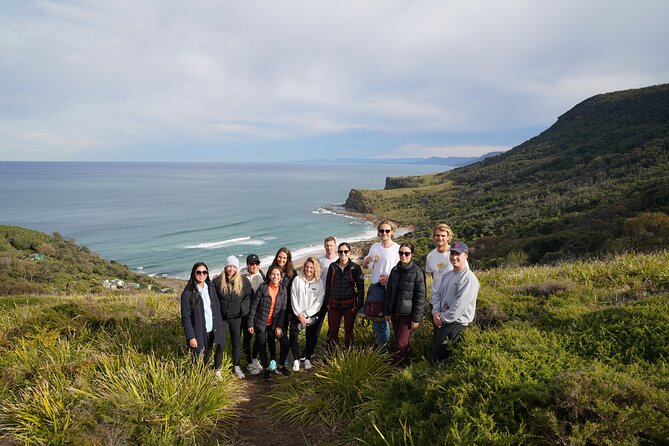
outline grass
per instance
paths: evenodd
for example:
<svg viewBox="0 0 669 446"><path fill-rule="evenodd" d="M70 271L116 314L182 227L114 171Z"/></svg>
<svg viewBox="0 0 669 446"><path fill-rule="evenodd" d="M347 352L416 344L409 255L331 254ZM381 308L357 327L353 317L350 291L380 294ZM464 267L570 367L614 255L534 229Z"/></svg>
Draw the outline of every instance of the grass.
<svg viewBox="0 0 669 446"><path fill-rule="evenodd" d="M333 352L325 363L317 363L314 372L294 374L277 382L266 403L275 422L291 426L319 425L336 434L325 440L333 444L578 445L636 445L667 444L669 429L669 258L668 252L644 255L622 255L596 261L476 271L481 283L476 319L446 364L434 365L425 360L430 350L432 327L427 317L411 338L411 366L400 370L390 365L389 357L375 351L371 327L356 323L354 350ZM217 382L211 370L193 366L184 347L176 297L137 292L71 296L11 296L0 300L0 444L213 444L230 442L239 395L238 382L229 375Z"/></svg>

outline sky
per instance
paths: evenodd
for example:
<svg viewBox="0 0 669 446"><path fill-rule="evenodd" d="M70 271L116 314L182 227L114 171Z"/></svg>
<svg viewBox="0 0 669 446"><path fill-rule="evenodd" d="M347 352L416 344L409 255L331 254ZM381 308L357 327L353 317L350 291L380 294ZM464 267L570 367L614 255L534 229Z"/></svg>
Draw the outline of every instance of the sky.
<svg viewBox="0 0 669 446"><path fill-rule="evenodd" d="M0 0L0 161L184 161L263 162L345 158L387 158L443 156L473 156L514 147L551 126L561 114L592 95L669 82L669 1L663 0L505 0L425 0L306 0L302 1L154 0Z"/></svg>

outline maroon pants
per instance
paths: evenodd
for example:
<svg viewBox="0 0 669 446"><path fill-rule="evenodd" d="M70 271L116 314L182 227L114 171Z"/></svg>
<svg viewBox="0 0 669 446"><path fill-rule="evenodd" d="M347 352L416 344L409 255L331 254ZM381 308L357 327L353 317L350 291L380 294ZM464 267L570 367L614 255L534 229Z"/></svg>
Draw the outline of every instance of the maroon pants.
<svg viewBox="0 0 669 446"><path fill-rule="evenodd" d="M410 337L413 330L411 327L412 321L409 315L404 316L392 315L391 320L392 325L395 337L396 344L395 359L399 365L406 365L408 361L409 343Z"/></svg>
<svg viewBox="0 0 669 446"><path fill-rule="evenodd" d="M328 335L329 347L335 347L338 343L340 326L342 317L344 318L345 342L345 348L350 349L353 344L353 333L355 318L357 312L355 307L347 310L338 310L331 308L328 309L328 320L329 330Z"/></svg>

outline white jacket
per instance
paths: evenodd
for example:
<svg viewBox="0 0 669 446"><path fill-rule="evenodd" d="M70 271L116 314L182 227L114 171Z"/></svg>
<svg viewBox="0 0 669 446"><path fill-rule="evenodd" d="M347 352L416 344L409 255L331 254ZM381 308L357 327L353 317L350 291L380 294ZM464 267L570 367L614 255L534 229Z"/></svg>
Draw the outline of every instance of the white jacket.
<svg viewBox="0 0 669 446"><path fill-rule="evenodd" d="M316 277L310 282L300 273L293 281L291 287L291 296L292 310L295 315L299 315L300 313L304 313L306 317L311 317L317 314L321 308L324 299L325 289L320 277Z"/></svg>

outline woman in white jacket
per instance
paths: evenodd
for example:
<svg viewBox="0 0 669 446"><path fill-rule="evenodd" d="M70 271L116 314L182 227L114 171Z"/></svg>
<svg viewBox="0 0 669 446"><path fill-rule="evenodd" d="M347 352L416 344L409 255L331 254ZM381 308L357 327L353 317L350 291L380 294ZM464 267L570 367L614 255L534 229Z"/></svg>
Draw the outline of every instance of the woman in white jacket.
<svg viewBox="0 0 669 446"><path fill-rule="evenodd" d="M290 334L289 338L291 351L294 359L293 366L293 371L299 371L300 367L298 341L299 334L304 328L306 332L306 345L304 353L305 361L304 368L309 370L312 366L310 360L318 340L318 332L319 324L315 324L324 299L325 289L320 277L320 263L316 257L308 257L303 266L302 273L295 277L292 283L291 290L292 317L290 327Z"/></svg>

